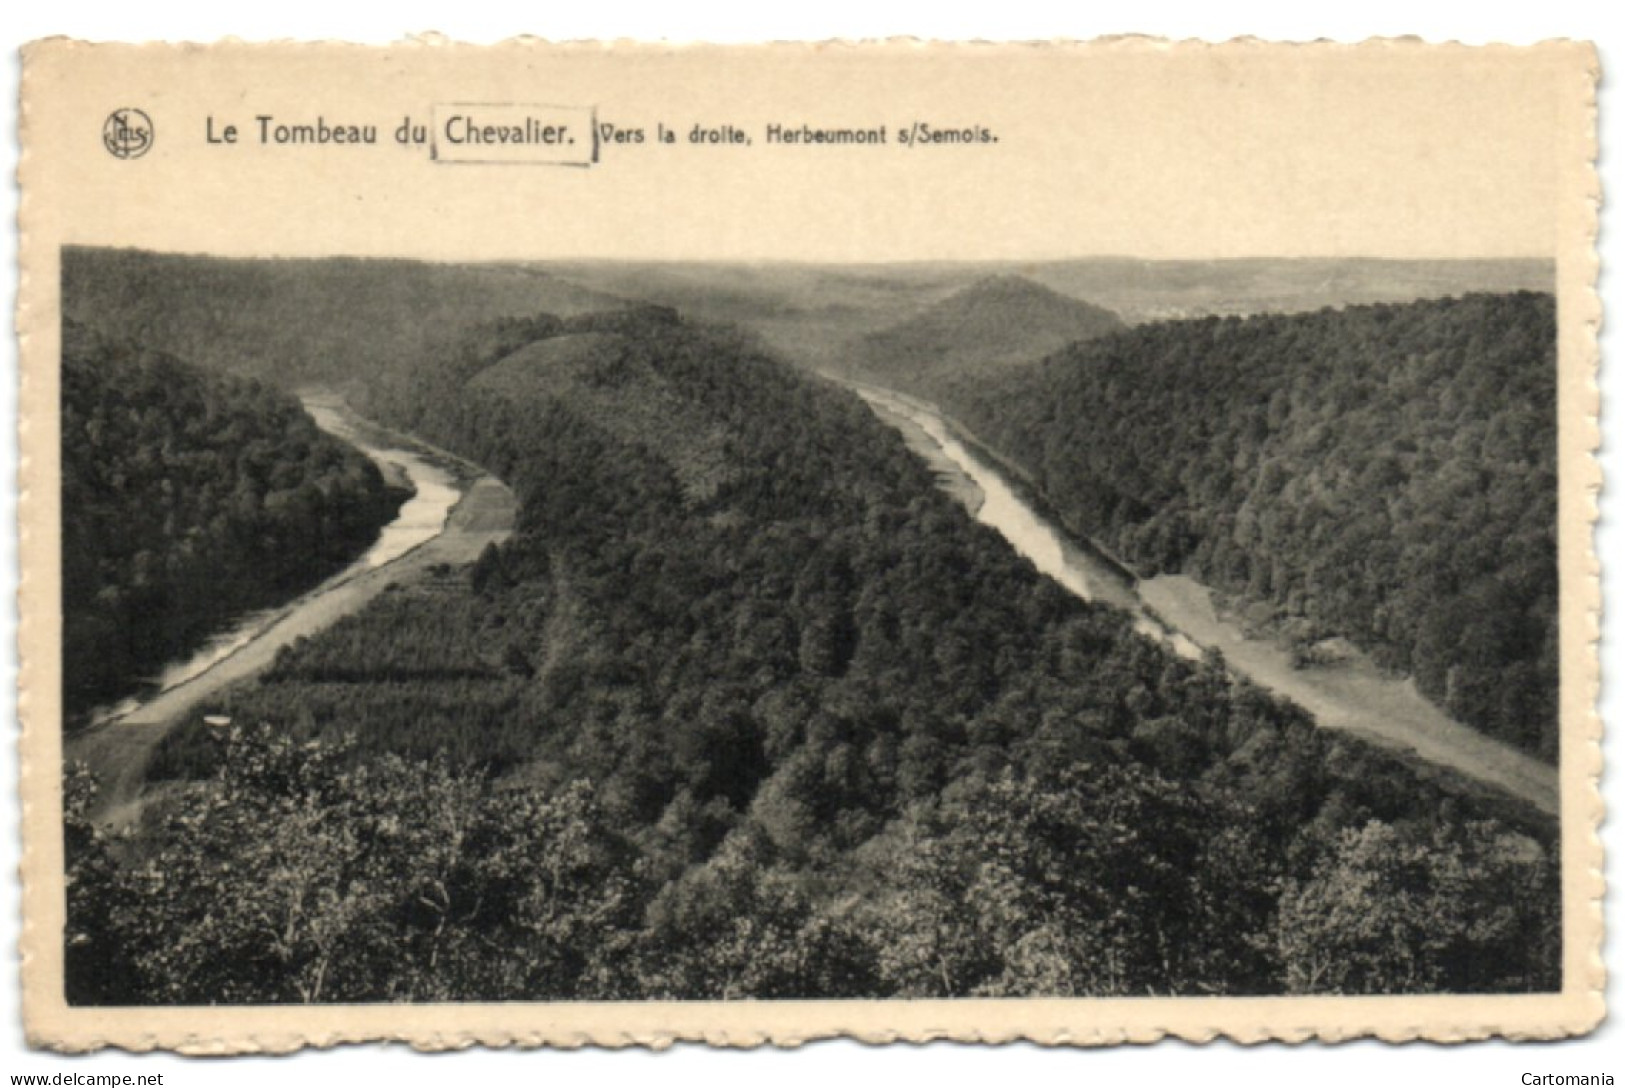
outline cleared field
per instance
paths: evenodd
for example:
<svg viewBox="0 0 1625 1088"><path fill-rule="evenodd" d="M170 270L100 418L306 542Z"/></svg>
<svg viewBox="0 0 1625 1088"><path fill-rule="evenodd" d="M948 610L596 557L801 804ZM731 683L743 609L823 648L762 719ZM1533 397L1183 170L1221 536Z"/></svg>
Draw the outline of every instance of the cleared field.
<svg viewBox="0 0 1625 1088"><path fill-rule="evenodd" d="M414 580L435 566L468 564L476 559L486 546L506 540L513 531L517 505L510 488L492 476L481 476L463 485L463 492L439 533L391 561L364 571L353 568L289 604L249 641L200 675L165 691L128 714L66 739L65 759L85 762L102 782L95 813L104 823L119 824L136 815L146 766L154 748L175 725L223 689L251 678L270 666L280 650L300 638L309 637L366 605L390 586Z"/></svg>

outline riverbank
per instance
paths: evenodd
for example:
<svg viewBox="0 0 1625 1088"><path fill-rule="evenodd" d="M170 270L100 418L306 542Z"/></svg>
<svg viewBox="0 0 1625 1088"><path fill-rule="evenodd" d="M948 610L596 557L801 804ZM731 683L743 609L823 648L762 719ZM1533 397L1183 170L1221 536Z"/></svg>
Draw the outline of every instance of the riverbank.
<svg viewBox="0 0 1625 1088"><path fill-rule="evenodd" d="M1234 671L1303 707L1324 727L1343 730L1386 747L1410 751L1424 761L1445 766L1525 800L1552 817L1558 813L1558 776L1555 768L1452 719L1419 693L1411 680L1388 676L1358 650L1336 664L1302 668L1294 667L1291 654L1267 640L1247 637L1236 623L1221 619L1214 608L1209 588L1183 575L1165 575L1141 581L1137 591L1146 604L1170 625L1181 630L1202 647L1218 650Z"/></svg>
<svg viewBox="0 0 1625 1088"><path fill-rule="evenodd" d="M1017 551L1076 595L1129 609L1142 632L1161 639L1187 658L1208 649L1219 651L1233 673L1301 706L1321 727L1340 730L1510 794L1550 816L1558 815L1558 777L1556 769L1453 720L1417 692L1411 680L1388 676L1357 651L1344 661L1310 668L1295 668L1290 654L1267 640L1249 637L1238 624L1216 614L1208 587L1182 575L1140 579L1097 547L1079 547L1076 528L1065 525L1039 502L1010 481L1000 459L929 404L912 397L830 375L862 396L883 420L898 428L902 419L939 446L940 456L930 462L940 478L942 464L950 464L986 494L999 496L999 503L985 502L973 513L999 530Z"/></svg>
<svg viewBox="0 0 1625 1088"><path fill-rule="evenodd" d="M104 822L119 823L134 817L144 780L144 770L153 749L171 728L229 686L246 681L270 666L283 646L316 633L361 608L392 585L417 576L437 565L461 565L474 561L487 545L505 540L512 533L518 505L508 487L488 474L456 473L407 448L412 441L355 416L340 402L317 400L306 406L321 427L356 446L379 462L396 465L411 479L417 492L369 550L340 573L280 608L252 617L230 642L231 649L128 711L67 739L64 759L84 761L102 782L95 815Z"/></svg>
<svg viewBox="0 0 1625 1088"><path fill-rule="evenodd" d="M969 489L982 496L979 504L967 508L977 520L999 531L1019 553L1027 557L1036 567L1081 597L1135 610L1138 603L1134 595L1132 574L1094 549L1059 530L1038 505L952 431L946 419L923 402L871 386L847 382L883 420L902 432L907 443L912 435L921 435L937 448L929 461L943 489L956 496ZM918 438L909 445L917 449Z"/></svg>
<svg viewBox="0 0 1625 1088"><path fill-rule="evenodd" d="M986 495L969 474L962 471L939 442L909 415L887 405L882 397L866 397L867 403L900 433L906 446L927 465L939 487L974 517L978 516L986 500Z"/></svg>
<svg viewBox="0 0 1625 1088"><path fill-rule="evenodd" d="M965 450L968 456L998 475L1015 495L1044 521L1061 529L1071 545L1086 553L1090 561L1103 567L1130 588L1142 577L1133 566L1107 545L1091 537L1080 527L1072 524L1052 506L1031 474L988 444L960 422L942 413L936 405L909 394L886 389L825 370L824 376L855 391L872 405L887 406L904 420L912 415L930 417L937 428Z"/></svg>

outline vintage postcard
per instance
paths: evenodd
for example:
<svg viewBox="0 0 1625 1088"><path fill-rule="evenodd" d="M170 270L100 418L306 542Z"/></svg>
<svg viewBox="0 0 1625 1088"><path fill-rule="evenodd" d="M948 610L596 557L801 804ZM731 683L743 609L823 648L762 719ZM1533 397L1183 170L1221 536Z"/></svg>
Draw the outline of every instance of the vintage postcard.
<svg viewBox="0 0 1625 1088"><path fill-rule="evenodd" d="M23 53L21 261L23 988L31 1046L239 1053L390 1039L425 1047L796 1043L827 1036L1094 1044L1162 1039L1546 1039L1590 1032L1602 1018L1596 470L1595 50L1580 42L1511 47L1160 42L458 45L431 38L392 45L35 43Z"/></svg>

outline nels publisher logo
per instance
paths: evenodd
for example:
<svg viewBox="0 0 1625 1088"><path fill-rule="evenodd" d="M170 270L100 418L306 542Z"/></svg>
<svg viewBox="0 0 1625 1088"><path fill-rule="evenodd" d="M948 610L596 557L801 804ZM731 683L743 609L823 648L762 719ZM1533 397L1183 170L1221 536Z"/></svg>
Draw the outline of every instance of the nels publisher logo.
<svg viewBox="0 0 1625 1088"><path fill-rule="evenodd" d="M112 112L104 123L102 134L104 146L115 157L121 159L132 159L141 157L151 148L154 138L154 128L150 119L142 110L134 108L122 108Z"/></svg>

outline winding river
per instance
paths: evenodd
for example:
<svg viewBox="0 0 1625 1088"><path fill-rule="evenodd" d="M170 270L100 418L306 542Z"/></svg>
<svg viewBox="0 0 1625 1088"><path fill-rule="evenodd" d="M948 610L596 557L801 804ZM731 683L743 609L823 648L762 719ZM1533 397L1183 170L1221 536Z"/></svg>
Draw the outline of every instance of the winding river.
<svg viewBox="0 0 1625 1088"><path fill-rule="evenodd" d="M1164 576L1138 581L1107 560L1081 547L1024 499L995 466L957 437L935 406L901 394L829 374L831 378L853 389L935 472L938 484L1045 574L1081 598L1123 607L1133 615L1136 629L1167 644L1184 657L1197 658L1207 649L1219 650L1232 672L1298 704L1322 727L1345 731L1465 776L1522 799L1548 815L1558 814L1557 769L1452 719L1418 692L1411 680L1387 675L1358 653L1332 666L1296 667L1288 651L1266 640L1251 638L1216 610L1209 589L1187 576Z"/></svg>
<svg viewBox="0 0 1625 1088"><path fill-rule="evenodd" d="M285 606L246 615L232 627L214 637L188 657L169 663L142 692L93 715L91 724L166 719L183 701L174 694L184 690L190 705L197 683L278 629L305 633L297 614L302 611L315 616L330 611L332 596L359 577L392 563L444 532L449 514L462 495L451 472L418 453L389 444L384 431L364 425L345 408L342 400L329 394L313 393L300 396L303 406L320 428L367 454L387 475L406 478L414 492L366 551L339 572Z"/></svg>
<svg viewBox="0 0 1625 1088"><path fill-rule="evenodd" d="M959 438L935 407L891 391L845 381L934 470L938 484L1048 576L1079 597L1128 609L1137 629L1192 659L1210 647L1222 653L1231 671L1298 704L1320 724L1396 749L1523 799L1549 815L1558 812L1557 769L1456 722L1419 694L1409 680L1386 675L1359 656L1330 667L1295 668L1287 652L1267 641L1249 638L1216 610L1206 587L1183 575L1139 580L1077 542L1029 504L992 463ZM111 774L106 804L133 804L147 755L168 728L211 695L268 667L283 646L319 631L369 601L399 578L436 563L470 563L486 545L510 536L516 511L512 492L489 475L468 482L435 457L394 444L384 432L351 415L337 396L312 394L301 398L318 425L362 450L388 473L407 477L416 492L368 550L342 571L283 608L250 616L192 656L169 666L144 695L103 712L96 725L74 740L72 754Z"/></svg>
<svg viewBox="0 0 1625 1088"><path fill-rule="evenodd" d="M92 815L105 827L127 826L141 817L145 768L155 748L169 731L231 685L250 679L272 665L283 647L315 634L366 605L390 587L442 565L455 566L474 561L486 546L508 539L515 525L516 501L503 483L449 454L416 446L408 448L386 431L355 417L335 395L311 392L300 399L320 427L366 453L390 476L407 480L415 492L369 548L343 570L282 607L247 617L196 653L169 666L142 695L103 713L98 722L65 739L66 758L86 763L102 782Z"/></svg>
<svg viewBox="0 0 1625 1088"><path fill-rule="evenodd" d="M1084 549L1029 505L1002 474L960 441L937 412L910 397L869 386L853 386L856 392L918 452L936 472L940 486L962 502L977 520L998 531L1017 552L1031 561L1035 567L1080 598L1114 605L1133 613L1136 630L1166 643L1182 656L1199 660L1203 649L1179 630L1171 629L1149 610L1136 592L1134 579L1107 560Z"/></svg>

